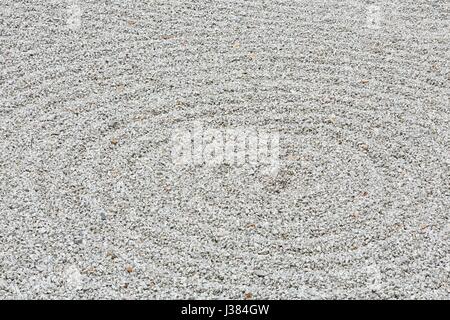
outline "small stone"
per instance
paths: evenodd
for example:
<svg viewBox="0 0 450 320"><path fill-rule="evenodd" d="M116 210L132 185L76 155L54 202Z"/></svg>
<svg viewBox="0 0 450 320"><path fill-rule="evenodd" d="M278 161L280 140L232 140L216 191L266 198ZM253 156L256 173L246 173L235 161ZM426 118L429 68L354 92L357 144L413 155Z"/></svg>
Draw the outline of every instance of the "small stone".
<svg viewBox="0 0 450 320"><path fill-rule="evenodd" d="M100 213L100 218L103 220L107 220L107 218L106 214L104 210L101 210Z"/></svg>
<svg viewBox="0 0 450 320"><path fill-rule="evenodd" d="M268 274L265 272L260 270L256 270L254 273L256 276L261 277L266 277Z"/></svg>
<svg viewBox="0 0 450 320"><path fill-rule="evenodd" d="M44 264L40 264L36 266L36 269L41 272L44 272L46 270L46 266Z"/></svg>
<svg viewBox="0 0 450 320"><path fill-rule="evenodd" d="M80 273L84 274L94 274L96 272L96 268L94 267L91 267L87 268Z"/></svg>
<svg viewBox="0 0 450 320"><path fill-rule="evenodd" d="M335 116L331 116L325 120L325 123L330 124L335 124L336 122L336 118Z"/></svg>
<svg viewBox="0 0 450 320"><path fill-rule="evenodd" d="M106 255L108 257L109 257L114 260L115 258L116 260L117 256L114 252L110 251L108 251Z"/></svg>
<svg viewBox="0 0 450 320"><path fill-rule="evenodd" d="M186 103L180 100L177 100L175 104L176 104L176 106L180 107L186 105Z"/></svg>
<svg viewBox="0 0 450 320"><path fill-rule="evenodd" d="M370 150L369 149L369 145L368 145L364 143L361 143L363 144L359 144L361 145L359 146L361 150L366 151Z"/></svg>
<svg viewBox="0 0 450 320"><path fill-rule="evenodd" d="M6 290L8 288L8 284L5 280L1 279L0 280L0 290Z"/></svg>
<svg viewBox="0 0 450 320"><path fill-rule="evenodd" d="M120 124L119 122L115 121L114 121L110 123L109 126L111 128L115 129L119 128Z"/></svg>

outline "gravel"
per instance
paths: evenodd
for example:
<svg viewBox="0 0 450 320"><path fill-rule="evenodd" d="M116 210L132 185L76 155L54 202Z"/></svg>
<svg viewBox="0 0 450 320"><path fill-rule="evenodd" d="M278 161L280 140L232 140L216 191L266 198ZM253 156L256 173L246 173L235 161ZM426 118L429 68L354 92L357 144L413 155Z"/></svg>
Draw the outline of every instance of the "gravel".
<svg viewBox="0 0 450 320"><path fill-rule="evenodd" d="M450 295L449 214L450 210L449 5L447 0L362 1L350 0L253 0L155 0L151 1L95 0L63 1L1 0L0 14L0 299L267 299L448 299ZM183 162L173 154L176 143L182 148L203 134L217 139L218 133L269 139L270 164L258 153L257 163L242 163L189 158Z"/></svg>

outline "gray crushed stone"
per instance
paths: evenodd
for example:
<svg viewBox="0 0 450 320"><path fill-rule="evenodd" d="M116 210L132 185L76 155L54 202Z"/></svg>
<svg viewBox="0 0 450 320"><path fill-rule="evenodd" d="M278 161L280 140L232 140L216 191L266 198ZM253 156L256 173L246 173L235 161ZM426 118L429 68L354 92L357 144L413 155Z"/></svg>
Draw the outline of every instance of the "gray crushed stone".
<svg viewBox="0 0 450 320"><path fill-rule="evenodd" d="M218 298L291 299L448 299L450 295L449 214L450 210L449 5L447 0L360 1L354 0L250 0L155 0L151 1L95 0L63 1L1 0L0 13L0 299L214 299ZM180 127L190 130L198 122L206 129L253 129L279 135L279 156L276 171L267 171L260 165L174 165L172 150L173 131Z"/></svg>

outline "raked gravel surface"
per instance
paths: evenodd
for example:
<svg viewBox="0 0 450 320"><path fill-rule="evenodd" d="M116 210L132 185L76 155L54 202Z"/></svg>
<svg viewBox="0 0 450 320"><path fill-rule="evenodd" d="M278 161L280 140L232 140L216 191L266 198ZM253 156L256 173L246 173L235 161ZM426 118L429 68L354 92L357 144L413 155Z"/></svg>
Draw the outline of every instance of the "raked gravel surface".
<svg viewBox="0 0 450 320"><path fill-rule="evenodd" d="M204 298L269 299L381 299L448 299L450 295L449 273L450 153L450 55L449 2L445 0L362 1L356 0L182 0L70 0L1 0L0 5L0 299L96 299L199 299ZM181 127L188 131L200 123L205 130L256 130L280 138L276 170L267 170L262 164L175 164L173 154L174 132Z"/></svg>

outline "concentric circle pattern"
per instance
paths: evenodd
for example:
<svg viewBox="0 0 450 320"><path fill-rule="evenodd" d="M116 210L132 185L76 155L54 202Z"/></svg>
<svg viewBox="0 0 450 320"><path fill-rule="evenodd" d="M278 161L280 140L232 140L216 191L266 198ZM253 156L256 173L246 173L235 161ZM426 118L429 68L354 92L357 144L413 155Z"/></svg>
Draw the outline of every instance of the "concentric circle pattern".
<svg viewBox="0 0 450 320"><path fill-rule="evenodd" d="M243 298L248 291L256 299L385 298L449 298L450 129L449 9L448 0L392 1L326 0L152 0L148 1L98 0L1 0L0 13L0 298L128 298L132 299L207 298ZM268 172L259 164L174 165L171 155L173 132L180 127L191 130L195 122L207 129L240 129L279 135L279 156L275 172Z"/></svg>

